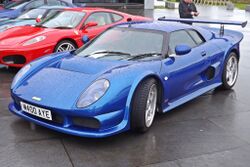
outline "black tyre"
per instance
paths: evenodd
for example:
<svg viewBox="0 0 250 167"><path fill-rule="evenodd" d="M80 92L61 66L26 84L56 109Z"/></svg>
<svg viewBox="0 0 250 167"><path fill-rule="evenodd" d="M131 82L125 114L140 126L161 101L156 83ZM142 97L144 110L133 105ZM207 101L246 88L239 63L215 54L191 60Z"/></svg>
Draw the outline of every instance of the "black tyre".
<svg viewBox="0 0 250 167"><path fill-rule="evenodd" d="M225 62L222 76L222 85L221 87L226 90L231 89L235 84L237 80L238 74L238 58L237 56L233 51L228 57Z"/></svg>
<svg viewBox="0 0 250 167"><path fill-rule="evenodd" d="M133 97L132 104L131 109L132 107L131 116L131 129L136 131L139 132L146 132L151 126L153 122L157 107L157 101L158 89L156 80L152 78L150 78L141 82L135 92Z"/></svg>
<svg viewBox="0 0 250 167"><path fill-rule="evenodd" d="M64 40L60 42L56 45L54 52L62 52L69 51L77 49L77 48L76 44L69 40Z"/></svg>

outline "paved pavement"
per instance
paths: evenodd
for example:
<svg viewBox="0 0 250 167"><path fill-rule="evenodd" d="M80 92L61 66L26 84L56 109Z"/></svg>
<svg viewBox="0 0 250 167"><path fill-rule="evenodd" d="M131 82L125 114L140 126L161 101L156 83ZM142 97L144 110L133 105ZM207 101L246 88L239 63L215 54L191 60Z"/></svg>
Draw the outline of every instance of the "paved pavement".
<svg viewBox="0 0 250 167"><path fill-rule="evenodd" d="M137 166L170 167L223 167L245 167L250 166L250 105L249 101L250 79L250 54L250 33L248 24L247 29L236 28L244 33L245 37L241 46L241 53L240 72L237 84L233 90L229 91L216 91L208 93L176 109L157 118L151 130L147 134L139 135L131 132L127 132L119 135L103 139L93 139L81 138L62 134L37 126L35 130L31 129L29 123L9 113L7 106L10 100L9 90L10 84L15 72L4 68L0 68L0 167L19 167L23 166L28 167L52 167L56 166L61 167L81 166L86 167L98 166L105 167ZM231 12L227 11L223 8L213 7L198 7L201 13L200 18L232 19L239 20L241 19L250 20L250 13L244 13L244 11L237 11ZM162 10L158 9L153 11L137 11L137 13L157 18L164 15L169 16L177 16L177 10Z"/></svg>

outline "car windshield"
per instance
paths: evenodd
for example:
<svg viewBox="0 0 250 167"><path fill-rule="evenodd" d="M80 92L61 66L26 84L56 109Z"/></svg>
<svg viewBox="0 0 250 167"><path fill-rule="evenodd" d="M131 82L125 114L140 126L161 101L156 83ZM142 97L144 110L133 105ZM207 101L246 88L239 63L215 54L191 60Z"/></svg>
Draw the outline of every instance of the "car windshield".
<svg viewBox="0 0 250 167"><path fill-rule="evenodd" d="M158 31L127 28L120 28L116 27L105 32L89 44L79 49L75 52L76 56L89 57L97 59L121 60L138 60L145 59L149 60L157 58L161 58L163 46L164 34Z"/></svg>
<svg viewBox="0 0 250 167"><path fill-rule="evenodd" d="M44 14L46 11L46 9L33 9L31 10L30 10L24 13L17 18L20 19L35 19L39 17L41 18Z"/></svg>
<svg viewBox="0 0 250 167"><path fill-rule="evenodd" d="M41 22L35 25L37 26L50 28L67 29L71 29L76 27L81 21L85 15L85 13L84 12L70 11L58 11L54 12L48 16Z"/></svg>
<svg viewBox="0 0 250 167"><path fill-rule="evenodd" d="M17 9L23 6L28 3L27 0L20 0L22 1L10 2L6 5L3 7L6 9Z"/></svg>

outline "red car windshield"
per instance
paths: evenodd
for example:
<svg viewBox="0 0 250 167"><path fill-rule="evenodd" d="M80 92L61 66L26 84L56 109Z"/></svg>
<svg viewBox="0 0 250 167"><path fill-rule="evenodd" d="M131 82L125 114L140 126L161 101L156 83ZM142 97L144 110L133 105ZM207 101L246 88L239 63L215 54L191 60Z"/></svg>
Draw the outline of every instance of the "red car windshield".
<svg viewBox="0 0 250 167"><path fill-rule="evenodd" d="M70 29L75 28L82 20L85 15L85 13L84 12L70 11L55 11L44 20L36 25L37 26L49 28L53 28Z"/></svg>

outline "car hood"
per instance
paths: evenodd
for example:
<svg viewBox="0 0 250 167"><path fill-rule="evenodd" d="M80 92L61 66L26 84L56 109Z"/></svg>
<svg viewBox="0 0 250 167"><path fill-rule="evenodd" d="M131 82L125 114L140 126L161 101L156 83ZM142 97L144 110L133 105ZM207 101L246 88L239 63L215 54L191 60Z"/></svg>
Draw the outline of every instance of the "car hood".
<svg viewBox="0 0 250 167"><path fill-rule="evenodd" d="M1 21L0 24L0 32L4 31L10 28L18 26L31 25L35 24L37 22L33 19L27 20L21 20L13 19L11 20Z"/></svg>
<svg viewBox="0 0 250 167"><path fill-rule="evenodd" d="M86 90L96 79L106 78L107 74L113 74L123 67L132 65L131 62L125 61L112 61L98 60L89 58L85 58L74 56L70 56L70 57L62 59L40 70L24 81L14 90L14 94L18 95L20 98L25 100L29 102L34 102L43 106L48 106L56 108L65 109L73 109L78 99L85 89ZM32 100L32 97L38 97L42 99L42 100L38 102Z"/></svg>
<svg viewBox="0 0 250 167"><path fill-rule="evenodd" d="M51 32L52 33L59 30L54 29L38 27L30 26L19 26L7 30L3 33L0 36L0 46L14 47L15 45L19 45L23 43L28 40L41 35L44 35L49 36Z"/></svg>

